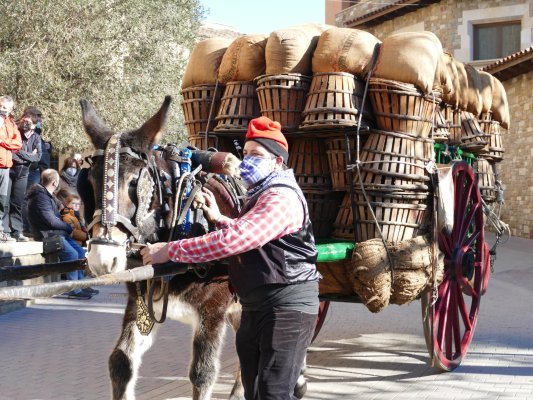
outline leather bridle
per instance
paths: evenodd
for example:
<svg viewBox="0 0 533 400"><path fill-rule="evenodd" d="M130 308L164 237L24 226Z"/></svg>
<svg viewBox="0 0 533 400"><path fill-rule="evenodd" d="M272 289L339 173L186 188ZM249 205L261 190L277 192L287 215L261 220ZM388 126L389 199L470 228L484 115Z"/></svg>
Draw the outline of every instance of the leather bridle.
<svg viewBox="0 0 533 400"><path fill-rule="evenodd" d="M94 158L104 157L103 174L103 195L93 214L93 218L88 227L89 233L98 222L104 227L104 235L93 237L88 241L88 249L93 244L107 245L120 247L135 243L145 243L141 231L142 223L151 215L148 211L155 188L158 192L159 199L162 200L162 193L159 181L159 175L153 158L145 152L140 152L128 146L121 146L121 132L110 137L104 150L96 150L88 160L91 167L94 163ZM118 208L118 193L120 158L121 154L142 161L144 165L139 174L137 181L137 193L138 201L135 222L119 213ZM128 233L128 238L123 243L112 238L112 229L120 224Z"/></svg>

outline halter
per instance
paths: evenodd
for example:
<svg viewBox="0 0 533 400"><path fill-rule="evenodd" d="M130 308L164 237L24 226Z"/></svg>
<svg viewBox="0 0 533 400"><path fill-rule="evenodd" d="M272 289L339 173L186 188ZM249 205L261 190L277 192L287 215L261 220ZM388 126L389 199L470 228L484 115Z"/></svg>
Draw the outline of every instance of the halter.
<svg viewBox="0 0 533 400"><path fill-rule="evenodd" d="M88 226L89 231L98 223L102 224L105 229L105 235L90 239L88 244L100 244L116 246L122 246L128 243L142 243L143 239L140 233L143 223L153 214L148 212L154 192L154 177L159 177L154 163L147 153L137 151L128 146L121 147L121 133L113 135L107 142L105 150L96 150L90 159L97 157L104 156L104 166L103 195L100 207L95 210L92 221ZM141 170L137 182L137 195L138 201L135 224L128 218L118 213L118 196L119 158L121 154L143 161L145 165ZM122 243L112 238L112 228L120 224L129 232L130 236ZM162 195L160 185L156 185L159 189L159 198L162 199Z"/></svg>

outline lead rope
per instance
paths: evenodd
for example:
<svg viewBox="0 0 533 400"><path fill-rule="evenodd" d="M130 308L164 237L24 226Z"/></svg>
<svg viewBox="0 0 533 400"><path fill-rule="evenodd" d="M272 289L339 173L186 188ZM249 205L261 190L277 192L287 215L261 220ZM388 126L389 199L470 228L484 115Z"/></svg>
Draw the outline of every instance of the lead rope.
<svg viewBox="0 0 533 400"><path fill-rule="evenodd" d="M210 123L211 121L214 104L216 101L216 97L218 86L218 78L215 83L215 88L213 93L213 97L211 103L207 121L207 123L205 131L205 149L202 150L207 150L209 146L208 145L208 135Z"/></svg>
<svg viewBox="0 0 533 400"><path fill-rule="evenodd" d="M362 109L358 117L358 121L356 133L356 161L355 166L359 180L361 190L367 206L371 214L380 235L387 254L391 272L391 285L394 284L394 262L391 253L380 226L370 204L368 197L363 184L360 168L361 164L360 157L360 132L365 103L368 91L369 83L379 54L380 46L378 42L375 46L370 68L367 77L363 94L361 109ZM350 195L354 236L355 243L357 243L356 215L355 192L353 181L353 167L348 132L345 132L345 136L347 157L348 167L347 167L350 184Z"/></svg>

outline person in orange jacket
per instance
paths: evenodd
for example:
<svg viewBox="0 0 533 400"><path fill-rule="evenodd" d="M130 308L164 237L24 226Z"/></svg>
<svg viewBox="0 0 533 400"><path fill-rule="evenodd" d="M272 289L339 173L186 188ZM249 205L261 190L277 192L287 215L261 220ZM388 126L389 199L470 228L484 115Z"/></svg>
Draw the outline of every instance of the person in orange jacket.
<svg viewBox="0 0 533 400"><path fill-rule="evenodd" d="M63 221L71 225L73 229L71 236L80 246L84 246L86 241L88 238L87 228L85 223L79 212L81 204L81 199L77 194L69 193L66 197L64 201L65 207L60 211L61 215Z"/></svg>
<svg viewBox="0 0 533 400"><path fill-rule="evenodd" d="M13 164L12 157L13 152L22 148L22 141L20 133L14 120L11 115L14 105L14 100L9 96L0 96L0 221L2 221L6 211L9 201L8 191L9 189L9 171ZM0 242L16 241L5 233L4 233L2 224L0 224Z"/></svg>

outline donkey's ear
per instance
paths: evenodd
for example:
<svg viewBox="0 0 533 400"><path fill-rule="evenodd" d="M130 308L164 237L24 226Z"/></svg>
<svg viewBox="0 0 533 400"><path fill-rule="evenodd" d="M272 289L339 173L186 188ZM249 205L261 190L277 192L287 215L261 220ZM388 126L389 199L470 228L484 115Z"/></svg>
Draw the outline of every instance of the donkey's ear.
<svg viewBox="0 0 533 400"><path fill-rule="evenodd" d="M149 120L145 122L142 126L137 132L137 140L139 140L142 148L149 149L160 137L164 127L168 113L171 101L171 96L166 96L162 105L158 112L152 116Z"/></svg>
<svg viewBox="0 0 533 400"><path fill-rule="evenodd" d="M85 130L94 146L98 149L104 148L107 141L112 135L113 133L98 115L90 102L85 99L81 99L80 104L82 112L82 119Z"/></svg>

